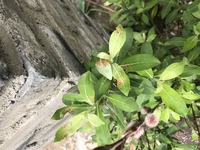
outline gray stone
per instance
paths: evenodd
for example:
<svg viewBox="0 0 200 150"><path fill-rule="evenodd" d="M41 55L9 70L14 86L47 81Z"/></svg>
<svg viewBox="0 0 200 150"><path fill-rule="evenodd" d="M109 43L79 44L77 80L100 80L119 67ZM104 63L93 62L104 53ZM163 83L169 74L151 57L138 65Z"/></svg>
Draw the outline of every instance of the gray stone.
<svg viewBox="0 0 200 150"><path fill-rule="evenodd" d="M63 106L61 99L63 94L67 92L71 87L77 84L77 79L84 70L82 63L84 60L90 62L90 51L96 49L97 51L101 44L106 45L108 40L108 35L101 26L95 23L72 5L70 1L66 0L0 0L0 150L5 150L40 149L49 143L52 142L56 131L61 125L67 122L70 116L68 115L63 119L59 121L54 121L50 119L53 113L59 108Z"/></svg>

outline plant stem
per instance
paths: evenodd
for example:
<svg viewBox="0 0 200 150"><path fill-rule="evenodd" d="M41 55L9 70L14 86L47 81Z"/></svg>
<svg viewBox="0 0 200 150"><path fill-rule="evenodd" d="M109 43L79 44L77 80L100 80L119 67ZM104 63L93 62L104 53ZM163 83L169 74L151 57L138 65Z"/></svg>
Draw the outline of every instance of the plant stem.
<svg viewBox="0 0 200 150"><path fill-rule="evenodd" d="M102 5L95 2L88 0L84 0L89 3L97 6L101 8L114 13L116 11L108 7L106 7Z"/></svg>
<svg viewBox="0 0 200 150"><path fill-rule="evenodd" d="M149 19L151 23L155 28L155 29L159 35L161 37L162 37L162 33L160 31L157 27L152 18L149 14L148 12L147 15L150 19Z"/></svg>
<svg viewBox="0 0 200 150"><path fill-rule="evenodd" d="M150 145L149 141L146 130L145 132L145 136L147 141L148 147L148 149L150 149Z"/></svg>
<svg viewBox="0 0 200 150"><path fill-rule="evenodd" d="M198 136L199 146L200 148L200 130L198 126L197 119L195 114L194 109L191 103L192 115L193 113L194 124L195 124Z"/></svg>

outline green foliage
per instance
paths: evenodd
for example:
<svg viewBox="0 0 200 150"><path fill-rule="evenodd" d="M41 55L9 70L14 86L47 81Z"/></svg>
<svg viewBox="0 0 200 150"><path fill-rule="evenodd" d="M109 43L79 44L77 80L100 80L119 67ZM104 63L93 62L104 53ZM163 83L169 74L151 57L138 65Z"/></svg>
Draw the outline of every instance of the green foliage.
<svg viewBox="0 0 200 150"><path fill-rule="evenodd" d="M68 93L63 95L63 102L66 106L57 110L51 118L56 120L62 119L67 112L74 115L72 119L58 130L56 134L55 141L59 141L72 135L78 130L84 130L89 129L95 133L93 139L100 146L105 145L114 146L119 139L118 144L123 145L127 137L133 136L133 141L127 144L127 150L129 145L133 145L140 149L169 150L186 150L190 149L195 150L199 149L198 145L192 144L182 144L172 135L178 131L187 128L191 129L191 138L195 141L200 140L200 126L196 120L200 115L200 45L199 41L200 25L200 2L196 0L190 4L185 4L180 0L107 0L111 4L116 3L115 8L116 12L109 20L114 20L119 14L118 22L128 26L125 28L120 25L117 26L115 31L111 34L108 47L101 47L100 52L92 51L91 61L87 68L87 72L81 75L78 84L78 93ZM165 37L158 26L162 23L166 25L170 24L174 21L178 21L182 22L181 35ZM155 127L150 128L145 121L148 120L148 114L155 114L154 120L159 119L159 124ZM180 120L183 122L182 126L176 125ZM128 133L128 135L119 140L124 133ZM159 18L161 23L154 22ZM144 136L142 130L146 130ZM140 137L136 133L141 133Z"/></svg>

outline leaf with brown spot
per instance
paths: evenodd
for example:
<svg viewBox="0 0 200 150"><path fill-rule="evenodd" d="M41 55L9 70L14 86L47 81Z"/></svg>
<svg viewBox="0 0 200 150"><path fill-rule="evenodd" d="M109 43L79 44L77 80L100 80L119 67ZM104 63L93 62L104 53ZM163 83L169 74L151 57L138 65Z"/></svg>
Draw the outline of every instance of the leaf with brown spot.
<svg viewBox="0 0 200 150"><path fill-rule="evenodd" d="M101 74L107 78L107 79L111 80L112 78L112 71L110 63L106 60L105 59L101 59L97 61L95 65L100 74Z"/></svg>
<svg viewBox="0 0 200 150"><path fill-rule="evenodd" d="M124 71L122 67L115 63L113 64L112 65L113 76L117 81L117 86L120 91L125 95L127 96L129 92L130 88L130 81L128 77Z"/></svg>
<svg viewBox="0 0 200 150"><path fill-rule="evenodd" d="M63 107L59 109L53 114L54 115L50 118L54 120L59 120L63 118L66 113L69 112L69 111L68 107Z"/></svg>
<svg viewBox="0 0 200 150"><path fill-rule="evenodd" d="M65 138L67 138L74 134L82 125L85 120L85 116L84 114L80 114L78 115L77 115L71 119L70 120L69 122L61 127L60 128L56 133L56 135L54 141L56 142L61 140Z"/></svg>
<svg viewBox="0 0 200 150"><path fill-rule="evenodd" d="M121 25L118 25L115 31L111 34L109 42L109 52L112 60L120 51L120 50L124 44L126 40L126 32Z"/></svg>

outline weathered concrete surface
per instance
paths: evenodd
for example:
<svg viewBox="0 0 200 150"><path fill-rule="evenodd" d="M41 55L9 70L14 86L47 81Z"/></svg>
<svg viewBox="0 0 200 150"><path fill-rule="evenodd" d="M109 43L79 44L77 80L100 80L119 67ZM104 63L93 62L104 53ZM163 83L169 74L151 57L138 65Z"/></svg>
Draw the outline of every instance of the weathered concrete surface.
<svg viewBox="0 0 200 150"><path fill-rule="evenodd" d="M0 150L5 150L40 149L53 140L56 130L69 119L67 117L60 121L52 121L50 118L57 108L62 106L61 98L63 94L67 92L76 82L78 77L84 70L81 63L85 60L89 62L90 56L90 50L97 49L102 44L107 44L108 36L102 28L86 17L72 5L69 1L65 0L0 0Z"/></svg>

